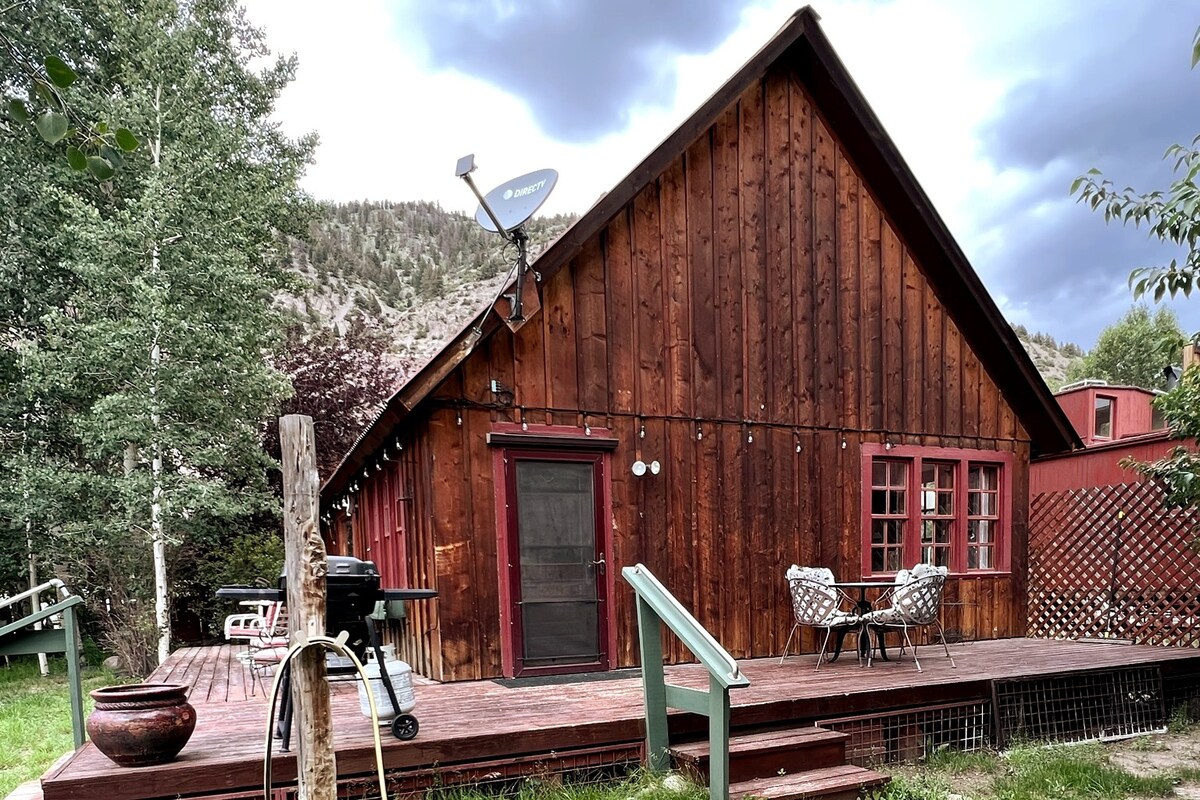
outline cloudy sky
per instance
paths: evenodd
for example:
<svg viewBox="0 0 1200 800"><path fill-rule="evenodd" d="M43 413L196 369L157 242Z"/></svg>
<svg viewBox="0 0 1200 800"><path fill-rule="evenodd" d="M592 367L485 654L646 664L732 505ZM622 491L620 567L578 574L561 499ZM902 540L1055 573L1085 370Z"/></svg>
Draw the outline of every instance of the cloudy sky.
<svg viewBox="0 0 1200 800"><path fill-rule="evenodd" d="M1172 173L1161 155L1173 142L1188 143L1200 129L1200 70L1189 70L1192 37L1200 23L1200 4L1192 0L875 0L816 0L826 34L1009 320L1090 347L1101 328L1119 318L1132 302L1125 282L1132 267L1164 263L1175 255L1137 230L1111 226L1067 196L1073 178L1095 166L1121 186L1166 189ZM276 50L299 55L299 76L278 104L278 116L289 133L318 132L322 141L305 186L318 199L435 200L448 209L474 211L474 198L453 173L458 157L474 152L482 190L535 168L555 167L561 178L544 212L584 211L685 119L789 19L799 0L343 0L248 0L248 12ZM1200 330L1199 299L1174 304L1186 331Z"/></svg>

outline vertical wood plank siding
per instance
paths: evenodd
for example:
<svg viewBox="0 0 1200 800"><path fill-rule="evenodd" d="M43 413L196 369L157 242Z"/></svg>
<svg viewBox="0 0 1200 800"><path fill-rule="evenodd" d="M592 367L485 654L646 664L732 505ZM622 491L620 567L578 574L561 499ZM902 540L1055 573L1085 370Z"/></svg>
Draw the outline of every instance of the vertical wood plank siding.
<svg viewBox="0 0 1200 800"><path fill-rule="evenodd" d="M405 448L397 476L407 557L405 580L441 590L436 603L413 605L399 630L403 654L422 671L443 681L492 677L501 674L495 475L485 436L495 421L604 426L621 442L612 456L612 570L643 560L737 658L779 653L792 618L782 572L791 562L825 564L846 580L860 577L860 446L880 442L1013 451L1013 576L1023 575L1027 556L1028 438L996 384L967 345L947 307L955 300L936 294L897 228L802 86L786 72L771 72L734 103L543 287L542 311L514 334L504 329L483 342L436 392L428 409L404 424ZM1024 579L1001 575L953 579L948 590L950 626L981 638L1024 634ZM618 580L614 600L618 666L636 664L636 628L631 592ZM389 546L361 505L354 518L356 543ZM634 479L628 467L636 459L662 461L663 474ZM513 390L512 407L500 407L487 387L493 377ZM671 642L667 658L687 661L690 655Z"/></svg>

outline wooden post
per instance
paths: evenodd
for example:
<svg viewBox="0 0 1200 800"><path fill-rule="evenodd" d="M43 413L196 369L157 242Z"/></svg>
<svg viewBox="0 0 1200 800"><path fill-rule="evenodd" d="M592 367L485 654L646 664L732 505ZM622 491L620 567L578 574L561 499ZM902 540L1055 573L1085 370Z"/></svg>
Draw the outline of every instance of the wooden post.
<svg viewBox="0 0 1200 800"><path fill-rule="evenodd" d="M326 554L318 524L318 476L315 465L315 449L312 418L299 415L289 415L279 419L283 484L283 507L289 629L293 641L326 633ZM298 800L336 800L336 770L330 713L330 698L326 679L325 650L311 647L293 660L291 686L297 744Z"/></svg>

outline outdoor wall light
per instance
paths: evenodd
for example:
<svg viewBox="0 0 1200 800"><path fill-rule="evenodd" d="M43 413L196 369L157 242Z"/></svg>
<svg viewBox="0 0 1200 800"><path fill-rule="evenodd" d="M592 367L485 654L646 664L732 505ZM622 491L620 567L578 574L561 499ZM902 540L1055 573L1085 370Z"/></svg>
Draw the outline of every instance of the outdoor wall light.
<svg viewBox="0 0 1200 800"><path fill-rule="evenodd" d="M661 470L661 465L656 459L648 465L643 461L639 459L632 464L631 468L632 474L640 478L648 472L652 475L658 475Z"/></svg>

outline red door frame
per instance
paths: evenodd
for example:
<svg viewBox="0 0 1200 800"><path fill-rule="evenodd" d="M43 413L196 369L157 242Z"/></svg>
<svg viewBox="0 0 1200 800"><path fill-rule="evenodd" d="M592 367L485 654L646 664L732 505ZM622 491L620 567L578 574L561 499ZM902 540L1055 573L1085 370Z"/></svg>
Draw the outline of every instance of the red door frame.
<svg viewBox="0 0 1200 800"><path fill-rule="evenodd" d="M615 626L611 618L614 584L612 564L611 517L611 495L608 481L610 454L601 450L555 449L553 437L547 436L545 447L496 448L494 452L494 473L496 480L496 515L498 530L498 564L502 666L505 677L593 672L612 669L615 649ZM525 667L522 662L523 643L519 612L521 593L519 578L519 538L517 534L516 504L508 500L515 497L515 469L508 466L517 460L557 461L593 464L594 520L597 560L604 558L603 572L597 581L598 642L601 650L599 661L592 663L542 667Z"/></svg>

